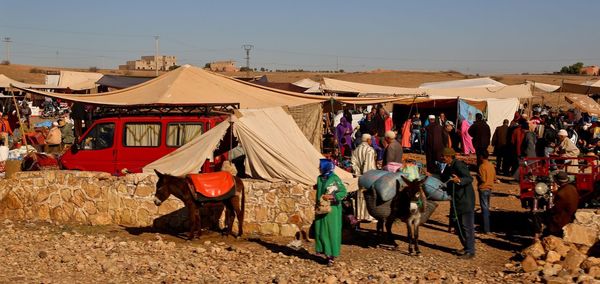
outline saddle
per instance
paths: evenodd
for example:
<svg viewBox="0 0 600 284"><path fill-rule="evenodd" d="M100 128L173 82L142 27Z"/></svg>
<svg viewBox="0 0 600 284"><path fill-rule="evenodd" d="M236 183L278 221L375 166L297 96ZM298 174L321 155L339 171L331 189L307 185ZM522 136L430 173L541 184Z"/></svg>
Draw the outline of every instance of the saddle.
<svg viewBox="0 0 600 284"><path fill-rule="evenodd" d="M194 188L195 192L202 196L202 199L220 199L235 193L235 189L234 188L235 182L231 173L224 171L219 172L196 174L188 174L187 177L188 183Z"/></svg>

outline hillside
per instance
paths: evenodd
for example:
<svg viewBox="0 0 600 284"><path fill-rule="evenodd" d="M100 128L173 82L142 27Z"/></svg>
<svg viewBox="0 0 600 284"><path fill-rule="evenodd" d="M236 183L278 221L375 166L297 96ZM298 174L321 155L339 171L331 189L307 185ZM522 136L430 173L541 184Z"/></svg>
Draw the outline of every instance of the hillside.
<svg viewBox="0 0 600 284"><path fill-rule="evenodd" d="M430 82L456 80L471 78L476 78L476 76L462 74L458 72L449 72L445 71L437 72L395 71L375 71L371 72L333 73L305 72L249 72L250 76L254 76L267 75L269 81L274 82L294 82L305 78L309 78L316 81L321 81L324 77L355 82L404 87L417 87L423 83ZM87 72L89 69L45 67L41 66L17 65L0 65L0 73L18 81L32 83L43 83L46 72L51 71L66 70ZM590 80L594 80L598 77L569 75L541 75L535 74L529 75L507 74L491 76L494 79L509 85L519 84L527 80L550 84L560 85L562 81L573 83L580 83ZM154 77L155 71L130 71L106 69L96 71L105 74ZM247 72L236 72L234 73L223 73L229 76L246 76Z"/></svg>

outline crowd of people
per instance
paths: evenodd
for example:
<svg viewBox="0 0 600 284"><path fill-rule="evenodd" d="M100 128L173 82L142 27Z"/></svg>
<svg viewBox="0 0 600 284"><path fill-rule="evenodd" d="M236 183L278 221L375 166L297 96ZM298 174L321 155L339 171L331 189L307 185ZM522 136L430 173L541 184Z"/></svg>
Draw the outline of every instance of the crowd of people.
<svg viewBox="0 0 600 284"><path fill-rule="evenodd" d="M344 164L343 159L349 160L349 169L358 177L371 170L380 169L396 172L402 170L403 165L415 162L403 158L403 151L425 154L426 175L436 177L448 185L449 194L452 198L449 215L450 230L456 232L464 248L456 251L460 258L469 259L475 256L474 237L475 192L472 184L475 176L482 218L480 232L484 234L490 233L490 197L498 174L518 179L519 167L526 157L555 157L576 158L582 155L595 156L600 154L600 123L587 114L573 109L564 111L536 105L530 110L524 105L511 119L507 119L492 132L482 113L476 113L473 123L465 119L459 120L457 128L453 122L447 119L444 113L428 115L426 120L422 120L419 113L415 113L398 128L394 124L390 114L381 105L365 112L356 129L352 127L352 116L346 111L335 129L334 141L339 147L339 152L334 152L332 163L327 169ZM569 182L566 171L559 171L555 176L556 187L554 205L545 217L548 234L560 234L560 228L573 220L578 201L576 188ZM365 207L364 196L359 192L356 196L355 216L358 220L373 221ZM472 175L467 164L458 159L456 155L472 155L477 156L477 173ZM317 252L324 252L330 261L339 254L339 246L330 254L321 246L327 241L321 240L317 246ZM496 164L490 162L488 149L492 146ZM327 195L329 199L338 201L342 196ZM322 179L325 174L322 167Z"/></svg>

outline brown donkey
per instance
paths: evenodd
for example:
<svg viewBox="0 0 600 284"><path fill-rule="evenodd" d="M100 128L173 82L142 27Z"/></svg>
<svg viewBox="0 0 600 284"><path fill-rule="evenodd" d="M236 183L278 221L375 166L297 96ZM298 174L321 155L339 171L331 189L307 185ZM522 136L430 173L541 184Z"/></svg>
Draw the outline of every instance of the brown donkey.
<svg viewBox="0 0 600 284"><path fill-rule="evenodd" d="M234 235L232 233L233 222L236 216L238 221L238 237L243 234L243 225L245 201L244 186L242 180L236 176L232 176L234 180L234 185L224 197L218 198L208 198L196 193L192 187L186 177L177 177L161 173L155 170L159 178L156 187L154 203L159 207L171 194L183 201L188 210L190 225L189 240L193 239L201 235L201 226L200 209L207 203L216 203L221 202L225 205L226 215L225 220L226 228L223 233Z"/></svg>

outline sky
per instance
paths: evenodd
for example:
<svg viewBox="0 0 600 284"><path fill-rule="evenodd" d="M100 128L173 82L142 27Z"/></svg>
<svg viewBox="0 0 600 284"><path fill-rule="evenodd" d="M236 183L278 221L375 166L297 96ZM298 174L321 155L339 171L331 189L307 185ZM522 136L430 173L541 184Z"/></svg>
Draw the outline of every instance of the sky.
<svg viewBox="0 0 600 284"><path fill-rule="evenodd" d="M252 68L363 71L377 69L439 71L454 70L470 74L536 73L557 71L563 66L581 61L587 65L600 65L600 38L598 14L600 1L511 0L497 1L435 1L431 0L409 1L265 1L105 0L101 1L67 0L40 1L28 0L0 0L0 38L10 37L10 61L15 64L50 66L115 68L126 61L155 53L155 35L159 35L159 54L178 56L178 65L189 64L200 66L215 60L235 60L239 66L245 66L245 52L241 45L251 44L250 63ZM2 42L0 57L5 61L7 44Z"/></svg>

